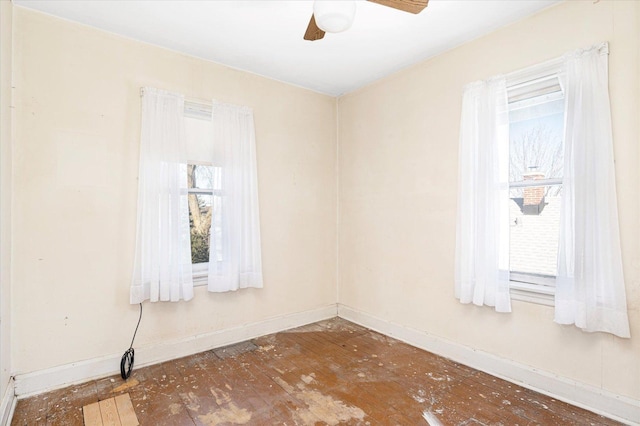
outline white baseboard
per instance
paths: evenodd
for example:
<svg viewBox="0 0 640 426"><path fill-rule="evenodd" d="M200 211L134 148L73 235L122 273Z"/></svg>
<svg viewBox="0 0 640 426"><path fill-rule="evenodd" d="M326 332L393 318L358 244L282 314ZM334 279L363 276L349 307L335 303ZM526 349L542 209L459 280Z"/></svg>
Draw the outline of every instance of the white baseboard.
<svg viewBox="0 0 640 426"><path fill-rule="evenodd" d="M640 421L640 401L626 397L586 384L562 377L480 351L429 334L425 332L403 326L385 320L338 303L338 316L409 344L511 382L627 424L638 425Z"/></svg>
<svg viewBox="0 0 640 426"><path fill-rule="evenodd" d="M335 317L337 313L337 307L335 303L321 308L272 318L259 322L199 335L192 336L182 339L135 348L135 369L151 365L248 340L254 338ZM86 381L120 373L120 362L122 354L113 355L82 361L38 371L15 375L15 395L22 398Z"/></svg>
<svg viewBox="0 0 640 426"><path fill-rule="evenodd" d="M384 320L341 304L332 305L317 309L268 319L260 322L167 342L136 348L135 368L167 361L311 323L338 316L420 348L536 391L628 424L640 425L640 401L618 395L596 387L568 379L458 344L426 333ZM119 373L121 353L24 374L18 374L10 384L0 406L0 425L9 424L16 402L16 397L21 398L70 385Z"/></svg>
<svg viewBox="0 0 640 426"><path fill-rule="evenodd" d="M0 404L0 426L6 426L11 424L11 422L17 401L15 393L15 383L12 377L9 381L7 388Z"/></svg>

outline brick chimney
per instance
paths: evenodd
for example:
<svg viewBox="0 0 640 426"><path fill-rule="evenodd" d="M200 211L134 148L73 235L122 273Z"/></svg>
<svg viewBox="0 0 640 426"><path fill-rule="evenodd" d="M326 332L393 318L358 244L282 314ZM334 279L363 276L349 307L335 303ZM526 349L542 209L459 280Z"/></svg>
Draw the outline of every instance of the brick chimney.
<svg viewBox="0 0 640 426"><path fill-rule="evenodd" d="M524 214L531 214L535 215L540 214L544 206L544 198L545 188L542 186L536 186L534 187L525 187L523 193L524 193L522 210ZM523 180L527 181L534 180L541 180L545 177L544 173L537 171L532 171L534 172L523 173Z"/></svg>

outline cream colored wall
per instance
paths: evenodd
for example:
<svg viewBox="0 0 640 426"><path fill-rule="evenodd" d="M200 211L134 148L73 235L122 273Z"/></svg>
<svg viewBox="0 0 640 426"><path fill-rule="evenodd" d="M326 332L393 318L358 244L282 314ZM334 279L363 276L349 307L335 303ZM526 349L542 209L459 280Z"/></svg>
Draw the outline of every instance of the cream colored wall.
<svg viewBox="0 0 640 426"><path fill-rule="evenodd" d="M0 399L4 396L12 372L11 365L11 159L12 131L11 97L13 5L9 0L0 0Z"/></svg>
<svg viewBox="0 0 640 426"><path fill-rule="evenodd" d="M189 97L219 100L253 106L256 122L265 289L214 295L199 287L191 303L147 304L136 347L229 328L336 303L336 175L339 179L339 302L357 310L506 358L637 399L640 395L640 208L637 195L640 189L640 2L567 2L339 99L339 174L336 167L336 102L333 98L15 7L12 33L6 24L8 3L2 0L2 72L7 73L7 34L14 34L15 113L13 165L13 373L23 373L122 352L127 348L138 310L127 302L133 255L141 86L153 86L184 93ZM453 297L453 261L455 234L458 132L462 86L468 82L515 70L603 40L610 41L611 88L622 243L633 338L628 341L601 334L592 335L552 323L552 308L515 301L512 315L497 315L489 309L459 305ZM6 151L7 113L2 113L2 173L6 173ZM3 387L8 374L4 365L1 379ZM9 219L2 202L2 223ZM8 348L2 331L2 351Z"/></svg>
<svg viewBox="0 0 640 426"><path fill-rule="evenodd" d="M618 1L571 1L552 7L534 16L452 50L339 99L339 302L378 318L418 330L539 369L640 400L640 131L640 90L640 2ZM620 339L604 334L586 334L571 326L553 324L553 308L529 303L513 302L513 314L496 314L492 309L458 304L453 293L459 121L463 86L469 82L513 71L601 41L610 41L610 85L623 256L632 338Z"/></svg>
<svg viewBox="0 0 640 426"><path fill-rule="evenodd" d="M179 339L335 304L336 258L336 100L330 97L23 9L15 6L16 145L13 157L15 205L14 224L14 372L23 373L124 352L128 347L139 310L128 302L134 250L140 115L140 86L151 86L183 93L188 97L217 100L251 106L255 115L265 289L213 295L200 286L191 302L146 304L135 347Z"/></svg>

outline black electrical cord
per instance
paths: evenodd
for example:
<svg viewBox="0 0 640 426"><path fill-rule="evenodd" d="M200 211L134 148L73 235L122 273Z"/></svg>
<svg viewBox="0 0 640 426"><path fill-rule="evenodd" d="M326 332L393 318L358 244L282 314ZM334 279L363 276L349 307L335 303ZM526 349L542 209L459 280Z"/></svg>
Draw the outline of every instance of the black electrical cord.
<svg viewBox="0 0 640 426"><path fill-rule="evenodd" d="M134 360L134 352L133 345L140 323L142 316L142 303L140 303L140 312L139 319L134 332L130 347L124 354L122 357L120 365L120 370L122 379L126 381L130 376L133 368Z"/></svg>

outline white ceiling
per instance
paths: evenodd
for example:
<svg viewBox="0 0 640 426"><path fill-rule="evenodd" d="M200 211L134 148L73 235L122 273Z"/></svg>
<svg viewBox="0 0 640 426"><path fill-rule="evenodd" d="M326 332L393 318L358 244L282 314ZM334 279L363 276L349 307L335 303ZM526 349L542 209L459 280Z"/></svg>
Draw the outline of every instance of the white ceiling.
<svg viewBox="0 0 640 426"><path fill-rule="evenodd" d="M334 96L352 91L382 77L532 14L560 0L501 0L495 1L473 0L430 0L428 7L417 16L365 1L358 1L355 19L352 27L344 33L326 35L324 39L313 42L302 40L313 9L313 2L301 0L277 1L250 1L90 0L14 0L15 4L171 49Z"/></svg>

